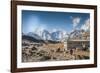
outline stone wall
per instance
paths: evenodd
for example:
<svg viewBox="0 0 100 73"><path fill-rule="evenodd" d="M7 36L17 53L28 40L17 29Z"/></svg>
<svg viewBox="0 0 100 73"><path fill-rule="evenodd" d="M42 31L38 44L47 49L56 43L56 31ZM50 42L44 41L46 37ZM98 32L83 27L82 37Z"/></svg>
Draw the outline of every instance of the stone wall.
<svg viewBox="0 0 100 73"><path fill-rule="evenodd" d="M76 49L76 48L80 49L89 48L90 44L90 41L67 41L67 49Z"/></svg>

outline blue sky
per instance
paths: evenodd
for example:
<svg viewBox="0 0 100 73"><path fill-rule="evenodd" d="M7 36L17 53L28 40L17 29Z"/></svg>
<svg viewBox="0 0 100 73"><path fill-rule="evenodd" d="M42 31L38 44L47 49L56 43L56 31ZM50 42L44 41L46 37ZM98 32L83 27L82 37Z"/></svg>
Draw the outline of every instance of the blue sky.
<svg viewBox="0 0 100 73"><path fill-rule="evenodd" d="M52 12L48 11L50 12L46 11L34 11L26 10L22 10L22 32L26 33L31 32L35 32L36 30L45 29L49 31L58 30L63 30L69 32L73 30L75 28L81 29L79 28L83 27L81 26L85 24L86 20L90 19L90 14L88 13L76 13L72 12L74 13L68 12Z"/></svg>

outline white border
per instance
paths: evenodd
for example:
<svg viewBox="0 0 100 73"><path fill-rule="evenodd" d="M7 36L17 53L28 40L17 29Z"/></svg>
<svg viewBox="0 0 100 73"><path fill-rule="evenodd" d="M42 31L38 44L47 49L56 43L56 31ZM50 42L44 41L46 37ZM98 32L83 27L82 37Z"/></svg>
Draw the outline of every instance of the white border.
<svg viewBox="0 0 100 73"><path fill-rule="evenodd" d="M41 67L45 66L43 67L50 66L54 66L69 65L76 65L89 64L93 64L94 62L94 10L90 9L83 9L69 8L65 8L51 7L47 7L33 6L26 6L18 5L17 8L17 68L22 68L37 67ZM23 63L21 61L21 56L22 58L21 51L22 51L21 48L22 45L21 44L22 40L21 42L21 24L22 26L21 22L22 24L21 17L21 13L22 15L21 11L24 10L30 10L45 11L49 11L64 12L71 12L86 13L90 13L90 25L91 23L90 30L90 59L88 60L79 60L65 61L58 61L54 62L56 61L44 62L37 62Z"/></svg>

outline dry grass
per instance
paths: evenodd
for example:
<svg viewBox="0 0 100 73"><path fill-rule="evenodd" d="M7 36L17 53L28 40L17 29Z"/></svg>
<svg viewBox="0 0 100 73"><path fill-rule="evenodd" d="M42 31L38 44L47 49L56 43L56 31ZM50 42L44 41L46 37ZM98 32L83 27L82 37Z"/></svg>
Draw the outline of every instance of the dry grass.
<svg viewBox="0 0 100 73"><path fill-rule="evenodd" d="M28 49L28 54L27 55L27 51L21 51L23 52L22 57L22 59L23 57L22 62L31 62L46 61L54 61L69 60L76 60L89 59L89 51L77 50L73 50L73 54L71 56L70 51L71 50L67 50L67 52L64 48L64 47L63 43L60 43L56 44L48 44L38 47L37 46L37 50L32 50L32 48L29 49L30 48L26 48ZM57 52L58 48L60 48L59 52L58 50Z"/></svg>

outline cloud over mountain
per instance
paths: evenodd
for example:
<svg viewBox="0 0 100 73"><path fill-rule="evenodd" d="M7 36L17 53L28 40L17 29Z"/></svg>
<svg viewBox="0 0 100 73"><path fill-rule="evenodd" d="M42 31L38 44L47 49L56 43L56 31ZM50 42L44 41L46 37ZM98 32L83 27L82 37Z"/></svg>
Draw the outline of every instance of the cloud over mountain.
<svg viewBox="0 0 100 73"><path fill-rule="evenodd" d="M81 18L79 17L70 17L72 18L73 28L75 28L80 22Z"/></svg>
<svg viewBox="0 0 100 73"><path fill-rule="evenodd" d="M82 24L81 29L85 30L86 31L90 29L90 19L87 19L83 25Z"/></svg>

